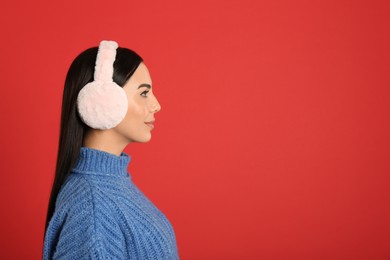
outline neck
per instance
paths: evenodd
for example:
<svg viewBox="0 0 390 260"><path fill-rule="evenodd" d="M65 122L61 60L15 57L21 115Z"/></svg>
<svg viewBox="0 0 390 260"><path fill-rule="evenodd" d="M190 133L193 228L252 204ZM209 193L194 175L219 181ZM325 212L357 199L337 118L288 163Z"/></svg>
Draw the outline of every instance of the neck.
<svg viewBox="0 0 390 260"><path fill-rule="evenodd" d="M82 146L107 152L115 155L120 156L124 149L130 141L124 139L120 137L115 133L113 129L105 130L91 129L85 134L83 141Z"/></svg>

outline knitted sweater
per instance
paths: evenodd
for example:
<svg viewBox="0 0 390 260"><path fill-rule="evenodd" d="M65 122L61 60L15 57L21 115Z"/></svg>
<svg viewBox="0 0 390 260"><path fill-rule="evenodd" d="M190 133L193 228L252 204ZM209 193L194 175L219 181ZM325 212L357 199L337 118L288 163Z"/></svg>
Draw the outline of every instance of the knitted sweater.
<svg viewBox="0 0 390 260"><path fill-rule="evenodd" d="M142 193L132 181L127 169L131 157L123 151L120 156L87 147L81 147L79 159L61 188L56 201L54 214L49 223L46 233L44 244L43 259L131 259L179 259L174 231L170 222L160 210Z"/></svg>

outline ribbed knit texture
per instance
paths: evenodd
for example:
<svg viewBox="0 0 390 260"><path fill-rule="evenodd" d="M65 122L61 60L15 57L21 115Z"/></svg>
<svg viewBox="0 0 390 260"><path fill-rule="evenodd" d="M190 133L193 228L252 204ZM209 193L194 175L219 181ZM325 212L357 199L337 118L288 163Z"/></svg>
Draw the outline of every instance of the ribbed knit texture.
<svg viewBox="0 0 390 260"><path fill-rule="evenodd" d="M99 150L85 147L81 147L79 159L61 188L57 198L54 215L50 221L45 238L43 259L141 259L179 259L175 235L172 225L162 212L142 193L132 181L127 169L131 157L123 152L119 156Z"/></svg>

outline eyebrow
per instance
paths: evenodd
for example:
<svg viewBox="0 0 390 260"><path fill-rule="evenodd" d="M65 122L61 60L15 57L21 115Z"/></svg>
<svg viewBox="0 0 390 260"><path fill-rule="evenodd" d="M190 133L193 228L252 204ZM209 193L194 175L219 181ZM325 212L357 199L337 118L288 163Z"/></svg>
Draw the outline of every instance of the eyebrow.
<svg viewBox="0 0 390 260"><path fill-rule="evenodd" d="M151 85L149 84L143 84L139 85L137 89L141 88L142 87L148 87L146 88L151 89Z"/></svg>

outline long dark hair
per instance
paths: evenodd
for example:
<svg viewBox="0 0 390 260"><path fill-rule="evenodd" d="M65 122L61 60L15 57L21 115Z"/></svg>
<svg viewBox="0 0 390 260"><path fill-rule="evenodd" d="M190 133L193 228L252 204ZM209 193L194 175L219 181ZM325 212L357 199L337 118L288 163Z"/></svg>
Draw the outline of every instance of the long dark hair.
<svg viewBox="0 0 390 260"><path fill-rule="evenodd" d="M63 93L62 108L59 143L55 175L50 197L45 226L44 240L45 238L47 229L54 212L56 200L61 187L69 175L72 168L77 161L84 136L90 128L79 117L76 106L76 102L79 91L88 83L93 81L94 71L98 47L92 47L79 54L72 63L67 74ZM118 47L114 64L113 81L123 87L128 80L133 74L143 60L139 55L130 49Z"/></svg>

